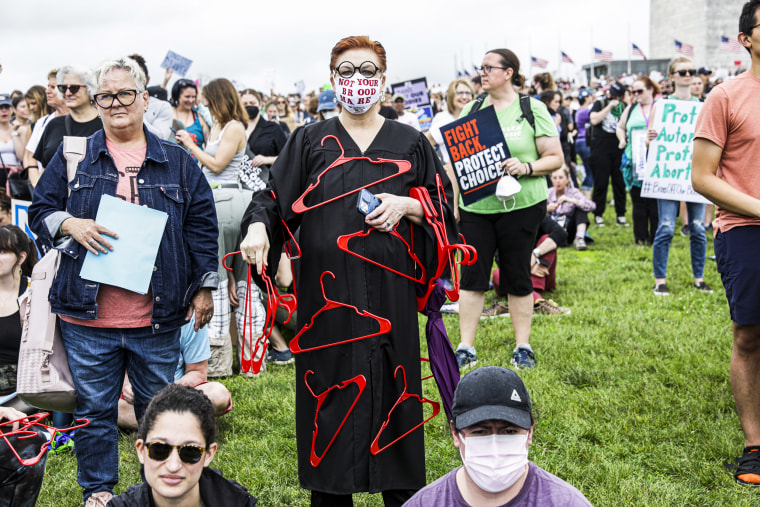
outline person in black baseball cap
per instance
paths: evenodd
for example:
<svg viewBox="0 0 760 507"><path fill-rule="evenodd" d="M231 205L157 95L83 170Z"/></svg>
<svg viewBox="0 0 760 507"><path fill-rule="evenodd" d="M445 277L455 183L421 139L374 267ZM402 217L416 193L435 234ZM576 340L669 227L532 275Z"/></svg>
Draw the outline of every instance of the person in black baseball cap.
<svg viewBox="0 0 760 507"><path fill-rule="evenodd" d="M489 505L540 506L586 507L591 505L578 490L561 479L545 471L528 460L528 449L532 442L534 426L530 396L521 378L512 370L503 367L488 366L472 370L461 379L455 391L450 426L455 446L459 449L464 464L417 492L404 506L419 507L431 505L453 507L476 507Z"/></svg>

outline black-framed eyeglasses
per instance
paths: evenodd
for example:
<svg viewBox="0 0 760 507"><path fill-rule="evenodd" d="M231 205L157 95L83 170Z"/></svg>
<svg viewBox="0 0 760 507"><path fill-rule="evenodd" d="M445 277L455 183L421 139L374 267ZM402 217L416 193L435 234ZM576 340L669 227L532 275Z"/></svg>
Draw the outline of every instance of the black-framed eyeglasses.
<svg viewBox="0 0 760 507"><path fill-rule="evenodd" d="M336 74L343 78L348 79L354 76L357 70L361 76L367 78L373 78L381 70L374 62L368 61L363 62L357 67L352 62L344 61L337 66L334 71Z"/></svg>
<svg viewBox="0 0 760 507"><path fill-rule="evenodd" d="M507 68L503 67L493 66L489 65L485 65L477 69L479 73L486 74L490 74L491 71L495 69L507 70Z"/></svg>
<svg viewBox="0 0 760 507"><path fill-rule="evenodd" d="M100 108L107 109L113 107L115 99L121 106L128 107L134 103L139 92L135 89L127 89L129 90L124 90L114 93L99 93L94 95L95 102Z"/></svg>
<svg viewBox="0 0 760 507"><path fill-rule="evenodd" d="M641 89L631 89L631 94L636 95L644 93L645 90Z"/></svg>
<svg viewBox="0 0 760 507"><path fill-rule="evenodd" d="M175 446L162 442L153 442L145 444L148 449L148 457L155 461L164 461L168 459L174 449L177 449L180 460L188 464L195 464L199 462L206 451L203 447L195 445L187 445Z"/></svg>
<svg viewBox="0 0 760 507"><path fill-rule="evenodd" d="M688 73L688 75L693 76L697 74L697 70L695 69L682 69L684 70L680 70L674 71L681 77L685 77Z"/></svg>
<svg viewBox="0 0 760 507"><path fill-rule="evenodd" d="M57 89L61 94L65 94L67 89L70 91L72 95L75 95L80 89L84 87L84 85L57 85Z"/></svg>

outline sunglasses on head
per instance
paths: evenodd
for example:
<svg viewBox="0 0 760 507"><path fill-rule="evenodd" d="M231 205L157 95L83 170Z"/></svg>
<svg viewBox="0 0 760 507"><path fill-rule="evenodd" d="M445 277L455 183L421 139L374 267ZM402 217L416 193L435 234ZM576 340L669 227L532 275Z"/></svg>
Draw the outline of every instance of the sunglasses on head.
<svg viewBox="0 0 760 507"><path fill-rule="evenodd" d="M175 446L160 442L152 442L145 444L148 449L148 454L149 458L155 461L164 461L168 459L173 449L177 449L180 460L188 464L195 464L199 462L207 449L196 445L189 445Z"/></svg>
<svg viewBox="0 0 760 507"><path fill-rule="evenodd" d="M61 94L65 94L67 89L71 92L72 95L76 94L83 86L84 85L57 85L57 88Z"/></svg>
<svg viewBox="0 0 760 507"><path fill-rule="evenodd" d="M696 69L685 69L683 70L679 70L675 72L679 75L679 76L684 77L688 74L688 75L693 76L697 73Z"/></svg>

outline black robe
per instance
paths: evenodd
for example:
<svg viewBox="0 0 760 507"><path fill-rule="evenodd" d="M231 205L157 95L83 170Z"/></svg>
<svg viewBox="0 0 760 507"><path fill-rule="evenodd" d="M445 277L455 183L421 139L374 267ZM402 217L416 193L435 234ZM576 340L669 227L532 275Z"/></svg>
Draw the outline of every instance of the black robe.
<svg viewBox="0 0 760 507"><path fill-rule="evenodd" d="M270 188L255 194L242 222L244 235L250 223L264 222L270 237L268 272L274 277L283 240L282 219L293 232L300 226L301 261L296 285L298 301L297 331L310 323L313 317L325 304L319 278L328 270L336 276L324 275L325 297L389 320L392 327L388 333L326 348L296 354L296 425L300 485L306 489L336 494L395 489L419 489L425 485L424 436L422 426L373 457L369 448L404 388L403 374L393 375L399 365L404 367L408 394L422 395L419 336L414 282L339 250L337 243L338 236L370 229L357 209L358 192L299 214L291 206L341 153L338 138L347 157L367 157L371 160L353 160L329 170L303 201L310 207L399 172L397 163L371 163L381 158L411 162L409 171L368 187L369 192L408 196L412 187L425 186L439 210L436 176L440 174L449 203L453 202L450 183L434 151L421 133L395 121L386 120L370 147L362 154L337 118L296 129L271 170ZM314 324L299 340L303 349L377 333L380 324L345 307L317 314ZM366 237L352 239L348 245L351 250L413 277L415 267L402 241L386 233L374 230ZM423 422L423 408L413 397L395 408L379 440L380 448ZM416 249L431 272L436 267L432 229L428 224L410 226L408 219L402 219L397 229L408 241L413 233ZM317 416L316 455L324 457L316 467L310 464L317 398L322 392L363 374L367 384L360 396L356 382L329 391ZM444 219L450 232L455 230L453 211L444 203ZM355 400L356 404L329 449L325 450Z"/></svg>

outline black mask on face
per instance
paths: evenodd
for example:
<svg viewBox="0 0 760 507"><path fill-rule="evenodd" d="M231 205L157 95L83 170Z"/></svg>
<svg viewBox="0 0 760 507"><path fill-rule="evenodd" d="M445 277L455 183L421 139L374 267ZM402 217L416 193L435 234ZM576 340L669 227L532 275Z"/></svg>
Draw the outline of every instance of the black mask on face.
<svg viewBox="0 0 760 507"><path fill-rule="evenodd" d="M251 119L252 120L258 117L260 113L259 107L255 106L245 106L245 108L248 114L250 120Z"/></svg>

